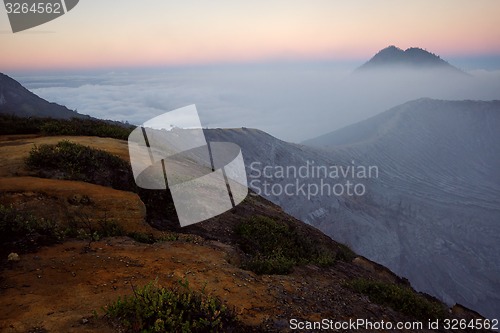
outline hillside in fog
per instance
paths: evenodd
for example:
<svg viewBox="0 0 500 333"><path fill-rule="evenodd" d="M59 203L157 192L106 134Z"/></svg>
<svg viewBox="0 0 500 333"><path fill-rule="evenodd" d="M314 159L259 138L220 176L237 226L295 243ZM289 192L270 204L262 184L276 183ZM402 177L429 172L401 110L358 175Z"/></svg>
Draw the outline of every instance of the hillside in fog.
<svg viewBox="0 0 500 333"><path fill-rule="evenodd" d="M369 70L384 69L401 69L406 68L423 70L421 69L444 70L458 74L466 74L460 70L441 58L440 56L418 47L413 47L403 50L395 46L390 46L381 50L368 61L357 69L357 73Z"/></svg>
<svg viewBox="0 0 500 333"><path fill-rule="evenodd" d="M366 185L366 194L362 196L319 195L308 197L300 193L291 196L272 192L265 196L299 219L315 226L336 240L346 243L363 255L391 268L397 273L408 278L415 287L437 296L451 304L457 302L470 307L489 317L498 317L500 313L499 282L496 277L500 275L500 251L497 246L500 229L500 133L500 101L445 101L421 99L401 105L372 118L326 135L304 142L305 146L289 144L258 131L242 130L211 132L210 138L236 142L242 147L250 180L254 180L254 190L263 192L263 181L283 186L296 183L293 175L284 176L274 173L269 177L255 169L273 166L269 170L276 170L276 166L302 166L312 162L316 165L353 165L376 166L379 172L378 177L371 179L348 179ZM301 184L320 184L320 177L298 179ZM344 179L325 179L331 182L343 182Z"/></svg>

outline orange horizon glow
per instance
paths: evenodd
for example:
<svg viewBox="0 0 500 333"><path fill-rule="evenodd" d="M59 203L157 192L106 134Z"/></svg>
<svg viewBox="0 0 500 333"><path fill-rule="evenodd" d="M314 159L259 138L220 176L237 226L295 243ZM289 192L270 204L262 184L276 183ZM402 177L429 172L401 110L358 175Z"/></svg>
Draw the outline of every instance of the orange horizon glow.
<svg viewBox="0 0 500 333"><path fill-rule="evenodd" d="M82 1L68 14L44 25L22 33L12 34L6 16L5 9L0 5L0 46L0 70L75 69L150 66L175 66L220 63L246 63L279 60L304 61L353 60L366 61L382 48L392 45L405 49L409 47L420 47L443 57L500 55L500 28L497 17L500 12L500 1L484 0L473 2L465 0L421 1L404 3L391 0L381 0L376 3L353 0L348 3L325 0L292 2L276 0L271 3L261 0L235 3L229 0L221 0L217 4L186 0L182 3L167 1L151 1L146 4L124 0L121 6L92 0ZM145 6L154 4L154 10Z"/></svg>
<svg viewBox="0 0 500 333"><path fill-rule="evenodd" d="M405 45L394 43L387 43L378 47L364 48L358 50L328 51L309 52L304 50L280 51L263 51L250 53L234 51L223 55L215 54L193 55L188 53L173 55L158 51L147 54L135 54L131 51L127 57L117 57L115 53L105 56L75 51L66 53L63 57L54 57L53 52L38 53L35 62L29 53L22 55L13 56L9 59L5 56L0 61L0 69L5 70L58 70L75 69L79 70L88 69L137 67L172 66L206 65L215 64L240 64L280 61L296 61L300 62L329 61L354 61L363 62L367 61L380 50L390 45L394 45L402 49L406 49L410 47L419 47L441 56L445 60L451 57L500 56L500 50L491 50L490 52L477 48L474 52L452 49L440 52L433 48L418 43Z"/></svg>

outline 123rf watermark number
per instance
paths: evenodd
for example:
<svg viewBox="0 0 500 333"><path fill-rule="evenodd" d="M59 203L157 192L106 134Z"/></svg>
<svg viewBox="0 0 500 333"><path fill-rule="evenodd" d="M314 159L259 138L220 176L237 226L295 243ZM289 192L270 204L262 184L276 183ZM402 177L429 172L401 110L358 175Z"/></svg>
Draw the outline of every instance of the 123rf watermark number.
<svg viewBox="0 0 500 333"><path fill-rule="evenodd" d="M66 14L78 4L79 0L35 0L31 1L27 0L3 0L7 14L13 33L15 33L39 26L53 20Z"/></svg>
<svg viewBox="0 0 500 333"><path fill-rule="evenodd" d="M413 331L426 329L431 330L437 330L441 329L450 330L495 330L499 329L499 319L449 319L421 321L406 322L374 321L360 318L343 321L334 320L325 318L319 321L304 321L293 318L289 320L289 329L294 330L306 331L313 330L352 330L375 331L394 330L392 329Z"/></svg>
<svg viewBox="0 0 500 333"><path fill-rule="evenodd" d="M484 329L489 330L499 330L499 319L473 319L469 320L465 319L444 319L441 326L438 321L437 323L439 328L439 326L447 330L458 330L458 329L462 330L467 329L476 330L480 330Z"/></svg>
<svg viewBox="0 0 500 333"><path fill-rule="evenodd" d="M23 2L25 3L15 2L6 2L5 7L8 14L26 14L30 13L35 14L62 14L62 7L61 2L53 2L55 3L47 2L29 3Z"/></svg>

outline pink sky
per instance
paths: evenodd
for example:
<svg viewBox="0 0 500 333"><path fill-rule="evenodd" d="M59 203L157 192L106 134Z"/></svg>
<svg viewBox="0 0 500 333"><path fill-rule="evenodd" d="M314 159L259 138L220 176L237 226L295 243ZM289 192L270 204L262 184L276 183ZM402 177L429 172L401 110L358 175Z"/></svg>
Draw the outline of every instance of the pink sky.
<svg viewBox="0 0 500 333"><path fill-rule="evenodd" d="M443 57L500 54L500 0L478 0L402 1L394 0L366 1L302 0L292 1L272 0L237 1L231 0L207 1L186 0L182 1L151 0L147 2L124 0L118 2L91 0L83 0L68 14L44 25L16 34L11 34L5 9L0 5L0 70L121 67L190 64L221 62L245 62L284 59L292 60L367 59L382 48L393 44L403 48L414 46L422 47Z"/></svg>

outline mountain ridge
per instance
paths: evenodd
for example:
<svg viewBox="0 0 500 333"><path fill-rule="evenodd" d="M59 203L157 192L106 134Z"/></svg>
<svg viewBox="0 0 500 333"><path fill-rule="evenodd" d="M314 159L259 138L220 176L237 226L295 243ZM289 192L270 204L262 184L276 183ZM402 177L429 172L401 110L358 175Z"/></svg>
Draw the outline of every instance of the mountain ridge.
<svg viewBox="0 0 500 333"><path fill-rule="evenodd" d="M325 216L343 215L343 219L329 224L326 218L311 218L311 223L329 234L336 234L338 239L351 245L355 250L409 278L419 290L424 290L449 302L460 302L492 318L497 318L500 300L495 293L500 287L493 277L500 272L498 261L500 253L493 245L498 241L500 209L500 156L498 127L500 123L500 101L451 101L420 99L396 107L376 116L303 143L329 154L338 163L348 163L352 160L368 165L377 165L380 170L380 178L370 182L370 195L363 204L344 210L332 209ZM359 226L358 235L365 234L366 240L357 242L351 234L355 225ZM388 242L376 253L369 247L380 242L379 238ZM361 216L362 209L369 209L373 216ZM445 275L449 277L445 284L438 283L445 279L436 275ZM390 258L379 253L397 254ZM466 290L458 286L471 286ZM473 274L468 270L475 266Z"/></svg>
<svg viewBox="0 0 500 333"><path fill-rule="evenodd" d="M500 108L500 100L482 101L469 100L455 101L451 101L428 98L420 98L415 100L409 101L366 119L344 127L318 136L301 142L304 145L328 150L330 146L342 146L347 143L352 144L360 143L383 133L383 125L387 126L386 122L402 113L415 111L418 112L415 108L420 108L424 105L429 104L453 104L462 109L468 109L467 105L481 104L486 108L489 104L494 108ZM353 129L358 127L364 130L359 129L357 135L362 135L354 137Z"/></svg>
<svg viewBox="0 0 500 333"><path fill-rule="evenodd" d="M439 69L465 75L467 74L441 58L440 56L418 47L411 47L405 50L392 45L377 52L372 58L355 70L355 73L359 73L371 70L382 69L395 69L399 68L420 69L425 69L434 70Z"/></svg>
<svg viewBox="0 0 500 333"><path fill-rule="evenodd" d="M17 81L5 74L0 73L0 114L14 114L23 117L48 117L60 119L68 119L73 118L90 119L90 116L80 114L61 105L49 102L33 93L24 87Z"/></svg>

